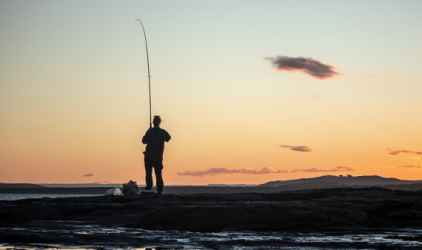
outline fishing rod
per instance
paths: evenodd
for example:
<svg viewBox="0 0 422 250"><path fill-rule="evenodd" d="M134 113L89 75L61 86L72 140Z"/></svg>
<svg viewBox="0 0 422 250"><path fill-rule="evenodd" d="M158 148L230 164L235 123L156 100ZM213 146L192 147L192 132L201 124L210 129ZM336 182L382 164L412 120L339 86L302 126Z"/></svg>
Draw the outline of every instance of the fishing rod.
<svg viewBox="0 0 422 250"><path fill-rule="evenodd" d="M139 21L142 27L145 41L146 50L147 60L148 73L148 77L149 95L149 102L150 120L150 129L152 126L151 102L151 91L150 74L149 57L148 51L147 40L145 30L142 21L140 19L136 19L135 22L138 21Z"/></svg>

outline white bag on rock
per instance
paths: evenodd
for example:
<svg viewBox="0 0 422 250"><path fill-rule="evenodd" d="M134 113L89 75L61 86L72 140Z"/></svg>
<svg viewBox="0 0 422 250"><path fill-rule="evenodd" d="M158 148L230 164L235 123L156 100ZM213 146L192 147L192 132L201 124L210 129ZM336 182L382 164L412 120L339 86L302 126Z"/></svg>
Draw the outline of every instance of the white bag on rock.
<svg viewBox="0 0 422 250"><path fill-rule="evenodd" d="M122 196L123 194L120 188L112 188L108 190L105 193L106 196Z"/></svg>

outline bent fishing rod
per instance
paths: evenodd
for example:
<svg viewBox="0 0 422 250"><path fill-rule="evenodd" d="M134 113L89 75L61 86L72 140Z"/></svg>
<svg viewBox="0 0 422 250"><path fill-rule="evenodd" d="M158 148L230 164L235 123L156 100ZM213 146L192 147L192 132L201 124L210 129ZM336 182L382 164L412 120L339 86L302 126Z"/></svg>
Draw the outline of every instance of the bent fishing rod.
<svg viewBox="0 0 422 250"><path fill-rule="evenodd" d="M152 122L151 101L151 91L150 74L149 57L148 51L147 40L145 30L142 21L140 19L136 19L135 22L138 21L139 21L142 27L145 41L146 51L147 61L148 73L148 77L149 95L149 102L150 120L150 129L152 126Z"/></svg>

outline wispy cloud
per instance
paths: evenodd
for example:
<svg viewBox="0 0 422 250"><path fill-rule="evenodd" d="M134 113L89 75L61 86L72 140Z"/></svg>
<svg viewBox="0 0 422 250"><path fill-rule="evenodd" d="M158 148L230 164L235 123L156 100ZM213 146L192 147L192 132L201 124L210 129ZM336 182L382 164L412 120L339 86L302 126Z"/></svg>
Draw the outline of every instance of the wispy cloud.
<svg viewBox="0 0 422 250"><path fill-rule="evenodd" d="M408 165L404 166L399 166L399 168L412 168L421 169L422 167L422 166L418 165Z"/></svg>
<svg viewBox="0 0 422 250"><path fill-rule="evenodd" d="M276 67L279 71L300 71L307 74L319 79L325 79L334 77L340 75L339 73L334 71L334 66L324 64L318 61L311 58L298 57L276 56L278 57L273 57L265 58L271 61L272 65Z"/></svg>
<svg viewBox="0 0 422 250"><path fill-rule="evenodd" d="M256 175L269 174L292 173L319 173L336 172L355 171L352 167L339 166L335 167L337 168L329 169L322 169L314 168L302 169L280 170L272 170L265 167L260 170L252 170L240 168L240 169L213 168L206 170L202 171L194 170L188 170L184 172L177 174L179 175L192 176L197 177L212 176L216 175L239 174L249 174Z"/></svg>
<svg viewBox="0 0 422 250"><path fill-rule="evenodd" d="M284 147L289 148L294 151L305 152L310 152L313 150L307 146L296 146L284 145L280 145L280 147Z"/></svg>
<svg viewBox="0 0 422 250"><path fill-rule="evenodd" d="M81 176L83 177L91 177L95 174L89 173L87 174Z"/></svg>
<svg viewBox="0 0 422 250"><path fill-rule="evenodd" d="M188 170L184 172L180 173L177 174L179 175L192 176L198 177L209 176L219 175L234 174L247 174L258 175L267 174L282 173L286 173L289 171L285 170L280 170L274 171L268 168L265 167L260 170L251 170L242 168L236 169L217 168L213 168L206 170L202 171L194 170Z"/></svg>
<svg viewBox="0 0 422 250"><path fill-rule="evenodd" d="M89 183L92 184L110 184L111 182L111 180L107 180L109 181L100 181Z"/></svg>
<svg viewBox="0 0 422 250"><path fill-rule="evenodd" d="M353 168L344 166L337 166L336 168L330 169L320 169L316 168L300 169L294 169L289 172L294 173L301 172L308 173L317 173L324 172L322 173L333 172L338 172L351 171L355 171Z"/></svg>
<svg viewBox="0 0 422 250"><path fill-rule="evenodd" d="M388 148L390 156L391 155L397 155L401 153L407 153L411 154L422 155L422 152L415 151L403 150L392 150Z"/></svg>

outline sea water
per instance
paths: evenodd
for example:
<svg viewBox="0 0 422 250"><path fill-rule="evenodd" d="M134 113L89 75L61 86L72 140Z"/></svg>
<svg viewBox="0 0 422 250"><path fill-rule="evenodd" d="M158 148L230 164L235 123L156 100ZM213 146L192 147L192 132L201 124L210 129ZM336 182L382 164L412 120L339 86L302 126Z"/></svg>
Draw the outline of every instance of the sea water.
<svg viewBox="0 0 422 250"><path fill-rule="evenodd" d="M30 250L47 249L79 249L83 250L96 249L109 250L113 249L154 250L174 250L183 249L188 250L199 249L203 250L214 249L224 249L231 250L250 249L254 250L263 249L290 249L311 250L334 249L422 249L422 241L421 243L422 230L391 230L375 232L311 232L307 233L301 232L213 232L206 233L169 230L165 231L118 227L111 227L95 225L84 225L73 222L63 222L62 227L53 229L34 227L7 228L10 230L24 230L29 233L35 234L88 235L90 239L96 238L101 240L90 241L85 244L75 239L76 244L50 244L30 243L0 244L0 250L13 249L26 249ZM0 231L6 230L0 226Z"/></svg>
<svg viewBox="0 0 422 250"><path fill-rule="evenodd" d="M46 198L57 198L76 197L84 197L93 196L97 196L99 195L91 194L0 194L0 200L18 200L27 199Z"/></svg>

